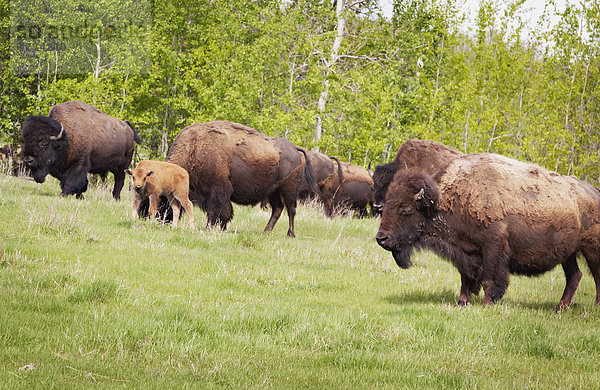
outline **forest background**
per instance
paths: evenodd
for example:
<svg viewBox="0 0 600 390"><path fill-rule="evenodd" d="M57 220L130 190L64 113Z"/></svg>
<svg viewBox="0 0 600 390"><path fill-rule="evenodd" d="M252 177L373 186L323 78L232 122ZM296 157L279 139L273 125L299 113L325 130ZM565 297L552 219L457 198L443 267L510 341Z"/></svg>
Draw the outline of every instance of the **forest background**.
<svg viewBox="0 0 600 390"><path fill-rule="evenodd" d="M500 1L482 0L472 20L468 21L455 0L394 0L391 15L384 15L377 1L367 0L206 0L102 1L85 3L73 0L0 0L0 141L19 144L19 126L27 115L46 115L52 105L71 100L85 101L116 117L131 121L144 140L141 151L144 157L164 158L171 142L182 128L193 123L224 119L246 124L268 135L285 137L297 144L365 166L390 160L401 143L410 138L433 139L468 153L489 151L536 163L562 174L575 174L598 186L600 171L598 149L600 142L600 4L596 1L570 2L561 10L550 0L535 25L528 24L525 0Z"/></svg>

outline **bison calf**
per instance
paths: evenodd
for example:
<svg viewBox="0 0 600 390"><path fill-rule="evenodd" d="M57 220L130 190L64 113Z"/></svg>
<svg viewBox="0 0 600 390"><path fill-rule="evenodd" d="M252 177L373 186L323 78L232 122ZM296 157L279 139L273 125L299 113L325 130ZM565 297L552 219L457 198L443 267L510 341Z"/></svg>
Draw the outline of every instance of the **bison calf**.
<svg viewBox="0 0 600 390"><path fill-rule="evenodd" d="M135 190L135 199L133 204L132 219L136 217L140 204L144 199L149 198L149 211L148 215L151 220L155 218L158 208L159 200L161 196L166 196L173 211L173 226L176 227L180 215L181 205L189 215L189 221L191 229L195 229L193 213L193 206L189 198L189 176L187 171L181 167L172 163L147 160L139 162L134 171L127 169L126 173L132 176L133 185Z"/></svg>

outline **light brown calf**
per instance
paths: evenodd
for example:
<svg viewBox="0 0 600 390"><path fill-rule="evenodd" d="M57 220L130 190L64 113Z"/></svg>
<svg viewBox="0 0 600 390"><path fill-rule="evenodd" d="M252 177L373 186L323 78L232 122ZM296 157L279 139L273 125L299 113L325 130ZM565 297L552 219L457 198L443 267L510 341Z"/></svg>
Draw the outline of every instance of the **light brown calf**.
<svg viewBox="0 0 600 390"><path fill-rule="evenodd" d="M190 229L195 230L193 211L193 206L189 198L189 176L187 171L183 168L177 165L171 163L151 160L144 160L139 162L134 170L126 170L127 174L131 175L135 192L135 199L133 204L132 219L136 217L140 204L145 198L149 198L149 211L148 215L151 220L155 219L158 207L160 196L166 196L173 211L173 226L176 227L179 219L181 207L182 205L189 216Z"/></svg>

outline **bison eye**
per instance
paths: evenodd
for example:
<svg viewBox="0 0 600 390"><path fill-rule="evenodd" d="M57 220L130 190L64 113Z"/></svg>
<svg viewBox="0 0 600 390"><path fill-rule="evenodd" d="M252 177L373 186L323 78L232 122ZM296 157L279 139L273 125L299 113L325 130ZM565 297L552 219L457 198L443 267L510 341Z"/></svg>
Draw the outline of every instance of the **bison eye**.
<svg viewBox="0 0 600 390"><path fill-rule="evenodd" d="M47 148L49 145L48 141L44 140L43 140L39 142L40 147L45 148Z"/></svg>

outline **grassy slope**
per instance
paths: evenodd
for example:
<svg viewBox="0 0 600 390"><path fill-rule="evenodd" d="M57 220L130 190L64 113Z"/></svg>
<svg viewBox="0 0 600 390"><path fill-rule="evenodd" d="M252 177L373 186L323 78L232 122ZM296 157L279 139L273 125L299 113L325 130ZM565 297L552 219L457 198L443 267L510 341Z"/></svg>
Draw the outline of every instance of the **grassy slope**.
<svg viewBox="0 0 600 390"><path fill-rule="evenodd" d="M553 312L565 285L561 268L538 278L513 277L507 295L496 307L483 309L479 297L468 309L455 307L460 277L451 265L428 253L420 254L413 269L402 271L394 265L390 254L379 248L373 240L379 221L342 218L327 221L316 208L302 207L298 211L295 240L286 238L287 216L283 216L272 234L261 233L269 214L257 208L237 207L228 232L206 231L204 214L196 207L198 232L162 226L145 221L128 221L132 195L124 190L122 202L114 202L107 192L91 188L83 201L60 197L56 181L50 178L44 185L0 175L0 385L4 388L86 388L97 383L104 387L169 388L201 387L244 388L504 388L600 388L600 310L593 305L594 291L592 276L585 274L571 311L557 314ZM19 369L33 363L34 370Z"/></svg>

